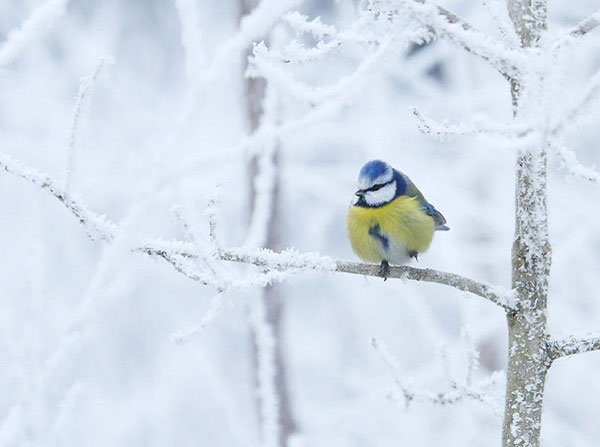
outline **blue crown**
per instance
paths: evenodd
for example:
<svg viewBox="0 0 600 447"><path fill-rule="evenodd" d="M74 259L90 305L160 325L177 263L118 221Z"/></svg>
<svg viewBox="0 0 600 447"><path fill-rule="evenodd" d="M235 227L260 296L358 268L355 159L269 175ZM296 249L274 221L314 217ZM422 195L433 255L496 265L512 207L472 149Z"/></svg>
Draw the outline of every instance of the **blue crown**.
<svg viewBox="0 0 600 447"><path fill-rule="evenodd" d="M368 179L372 181L384 174L389 168L389 165L383 161L379 160L373 160L366 163L362 168L359 174L359 178L364 178Z"/></svg>

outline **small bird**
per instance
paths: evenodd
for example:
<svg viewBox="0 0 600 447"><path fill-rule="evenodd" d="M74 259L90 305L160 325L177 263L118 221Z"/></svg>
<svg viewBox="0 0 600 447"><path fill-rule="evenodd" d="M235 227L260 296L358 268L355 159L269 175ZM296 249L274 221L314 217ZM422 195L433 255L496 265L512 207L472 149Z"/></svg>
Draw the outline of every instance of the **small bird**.
<svg viewBox="0 0 600 447"><path fill-rule="evenodd" d="M372 160L363 165L358 178L358 189L347 213L347 232L353 250L363 261L381 263L379 274L386 280L389 274L389 264L406 264L411 258L417 259L418 254L425 252L431 243L434 231L447 231L446 220L442 214L431 205L408 177L381 160Z"/></svg>

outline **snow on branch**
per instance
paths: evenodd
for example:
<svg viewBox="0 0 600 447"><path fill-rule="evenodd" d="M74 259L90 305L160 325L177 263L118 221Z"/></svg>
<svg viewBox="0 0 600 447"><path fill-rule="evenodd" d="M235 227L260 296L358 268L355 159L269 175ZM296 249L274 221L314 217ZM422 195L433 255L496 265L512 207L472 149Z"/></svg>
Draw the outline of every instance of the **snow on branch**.
<svg viewBox="0 0 600 447"><path fill-rule="evenodd" d="M463 337L468 342L465 375L460 381L455 379L451 373L447 351L445 346L441 346L440 352L449 391L434 392L426 389L413 386L410 379L404 375L397 359L391 355L385 344L375 338L370 342L380 355L392 373L396 385L402 394L401 399L403 399L405 408L408 408L411 403L416 402L427 403L437 405L451 405L469 400L478 401L490 407L497 416L501 415L501 403L491 395L490 389L503 380L504 376L502 372L495 372L482 380L475 383L473 379L473 374L479 367L479 354L467 333L463 331ZM389 395L391 400L396 402L400 400L394 392Z"/></svg>
<svg viewBox="0 0 600 447"><path fill-rule="evenodd" d="M318 17L310 22L307 17L297 13L286 14L283 19L299 33L309 33L320 41L315 48L305 49L295 41L285 51L289 54L282 59L287 62L303 62L323 57L342 44L349 42L367 44L378 43L394 29L387 26L377 32L377 25L391 21L396 25L401 25L401 30L396 26L396 34L408 37L410 41L421 44L439 37L451 41L492 64L500 73L509 78L517 77L524 62L524 58L521 52L508 47L473 27L461 18L442 7L428 3L424 0L371 0L365 13L346 30L340 31L330 25L323 24ZM420 29L415 31L414 24L418 24Z"/></svg>
<svg viewBox="0 0 600 447"><path fill-rule="evenodd" d="M91 95L96 82L104 70L110 65L114 64L114 60L110 57L102 57L99 60L93 72L88 75L81 78L76 102L73 113L73 119L70 133L64 191L67 196L69 193L70 187L72 179L76 156L76 148L78 136L81 126L83 111L86 105L89 104Z"/></svg>
<svg viewBox="0 0 600 447"><path fill-rule="evenodd" d="M351 23L347 29L339 30L333 25L323 23L318 16L312 20L296 11L283 15L282 20L286 23L298 34L309 34L318 40L316 46L308 48L296 40L291 41L282 51L281 60L286 63L297 63L302 64L310 61L319 60L346 44L350 43L362 45L380 44L382 35L373 29L373 21L371 16L363 12L358 19ZM418 36L413 37L417 40L422 38Z"/></svg>
<svg viewBox="0 0 600 447"><path fill-rule="evenodd" d="M462 47L469 52L486 60L504 76L510 79L517 77L521 71L520 67L525 63L522 51L507 48L503 43L496 41L486 34L478 30L456 15L442 7L430 3L425 0L372 0L370 6L374 12L383 14L387 17L398 17L404 20L408 19L418 23L429 31L431 38L442 38L450 41Z"/></svg>
<svg viewBox="0 0 600 447"><path fill-rule="evenodd" d="M491 135L506 138L512 140L529 136L534 133L532 128L526 127L520 128L508 126L499 126L492 123L485 124L476 122L470 125L459 123L457 124L445 122L438 122L431 118L422 114L417 108L412 107L412 112L418 122L418 129L424 134L432 136L434 138L444 141L454 138L482 135Z"/></svg>
<svg viewBox="0 0 600 447"><path fill-rule="evenodd" d="M335 26L322 23L319 16L312 20L313 21L308 20L308 16L302 14L297 11L293 11L284 15L282 19L298 32L310 34L317 39L324 39L322 38L337 36L338 32Z"/></svg>
<svg viewBox="0 0 600 447"><path fill-rule="evenodd" d="M195 41L198 37L198 33L189 31L190 21L188 17L182 18L182 38L186 43L186 61L190 77L189 90L186 95L186 99L179 117L177 126L180 127L188 123L202 98L202 93L210 86L212 81L218 80L222 73L227 72L235 61L236 64L239 57L243 56L248 48L266 36L273 26L287 12L300 4L303 0L261 0L256 7L242 18L239 27L233 35L221 43L214 51L208 64L201 71L196 53L192 54L188 51ZM186 0L176 2L180 14L188 14L189 4ZM175 144L176 137L172 135L165 147Z"/></svg>
<svg viewBox="0 0 600 447"><path fill-rule="evenodd" d="M562 339L549 341L547 345L549 355L552 360L567 356L600 350L600 334L596 333L597 334L588 334L581 336L572 335Z"/></svg>
<svg viewBox="0 0 600 447"><path fill-rule="evenodd" d="M221 249L218 256L222 260L249 264L282 272L293 270L300 272L340 272L367 276L380 277L380 265L348 261L337 260L314 253L301 253L293 249L288 249L281 252L275 252L267 249L249 250L239 248ZM389 278L403 279L441 284L485 298L509 312L514 311L514 299L512 291L508 291L455 274L431 269L424 269L407 266L390 266ZM156 255L164 258L166 254L178 253L182 257L195 257L194 253L187 247L178 241L174 245L166 240L158 243L154 241L143 246L139 250L150 255Z"/></svg>
<svg viewBox="0 0 600 447"><path fill-rule="evenodd" d="M574 37L578 37L583 36L596 28L600 25L600 10L599 10L592 14L582 21L572 29L568 31L568 34Z"/></svg>
<svg viewBox="0 0 600 447"><path fill-rule="evenodd" d="M406 266L391 266L388 278L395 278L427 282L441 284L485 298L509 312L515 311L513 292L502 289L455 274L426 268L425 269ZM379 265L345 261L335 261L336 265L335 271L370 276L379 276Z"/></svg>
<svg viewBox="0 0 600 447"><path fill-rule="evenodd" d="M226 294L225 292L218 292L211 298L208 310L200 320L199 324L178 331L171 337L174 342L182 345L190 341L194 337L202 333L203 330L211 323L215 320L225 300Z"/></svg>
<svg viewBox="0 0 600 447"><path fill-rule="evenodd" d="M573 150L566 146L552 143L550 145L559 159L562 168L566 169L570 176L583 179L593 183L600 183L600 173L593 168L581 164L577 158L576 154Z"/></svg>
<svg viewBox="0 0 600 447"><path fill-rule="evenodd" d="M19 28L14 30L9 33L7 39L0 46L0 68L12 62L24 48L46 31L64 12L67 4L69 0L49 0L36 8L27 19L23 22Z"/></svg>
<svg viewBox="0 0 600 447"><path fill-rule="evenodd" d="M252 277L239 279L228 279L228 290L245 287L256 286L264 287L275 282L280 282L298 274L316 272L340 272L367 276L380 277L379 265L337 260L314 253L301 253L293 249L276 252L266 249L247 250L242 248L223 249L214 247L207 252L219 260L251 264L262 268L260 273ZM47 175L30 168L0 152L0 165L5 171L25 179L39 187L48 191L72 212L91 237L110 241L114 239L118 231L118 227L103 216L90 211L78 200L68 197L57 186L57 182ZM482 297L512 313L515 309L512 291L508 291L452 273L406 266L392 266L388 277L441 284ZM201 255L191 242L154 239L138 246L134 251L162 258L171 264L179 272L191 279L214 287L218 285L206 272L199 271L193 264Z"/></svg>
<svg viewBox="0 0 600 447"><path fill-rule="evenodd" d="M397 42L394 42L393 36L388 36L377 49L360 63L353 73L343 77L333 84L326 87L313 87L295 80L289 71L284 69L281 62L282 57L275 54L262 43L255 45L253 55L249 61L249 67L247 71L247 76L254 77L263 77L273 86L300 101L315 105L322 104L357 90L356 85L367 82L370 74L375 70L379 70L392 51L397 50ZM286 60L291 57L287 55Z"/></svg>
<svg viewBox="0 0 600 447"><path fill-rule="evenodd" d="M201 74L197 80L197 89L222 73L224 64L229 64L236 54L241 54L251 45L265 36L270 29L280 18L285 13L299 4L302 0L262 0L252 11L241 19L239 28L235 34L220 45L215 51L215 55L207 69Z"/></svg>
<svg viewBox="0 0 600 447"><path fill-rule="evenodd" d="M506 7L506 2L499 0L483 0L482 3L483 7L490 17L495 25L497 26L498 30L505 40L511 47L518 48L520 45L520 40L516 33L513 25L508 15L508 11Z"/></svg>
<svg viewBox="0 0 600 447"><path fill-rule="evenodd" d="M59 200L70 211L76 216L79 222L87 231L90 238L95 239L112 240L117 230L117 226L108 220L104 216L89 211L85 205L79 201L65 195L64 191L60 189L57 182L49 176L29 167L5 154L0 151L0 167L7 172L22 178L47 191Z"/></svg>
<svg viewBox="0 0 600 447"><path fill-rule="evenodd" d="M334 26L325 24L318 18L312 20L296 12L286 14L283 18L297 33L307 33L320 40L315 46L307 48L295 39L281 51L270 50L261 42L255 45L246 76L261 77L296 99L314 106L348 91L355 91L354 85L366 80L373 66L381 71L381 66L389 57L390 53L406 47L412 42L421 44L436 38L444 38L457 43L489 61L506 77L516 77L523 58L519 51L508 48L472 27L461 19L443 8L420 1L410 0L373 0L366 11L346 29L339 31ZM355 71L327 87L313 87L295 80L287 66L291 63L300 64L322 59L347 43L376 45L377 49L361 62Z"/></svg>

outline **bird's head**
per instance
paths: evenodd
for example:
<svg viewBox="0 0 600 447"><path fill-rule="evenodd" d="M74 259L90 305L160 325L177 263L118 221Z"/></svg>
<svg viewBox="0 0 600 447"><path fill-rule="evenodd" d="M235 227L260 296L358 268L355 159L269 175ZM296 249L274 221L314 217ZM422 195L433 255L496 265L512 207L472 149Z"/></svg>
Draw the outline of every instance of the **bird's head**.
<svg viewBox="0 0 600 447"><path fill-rule="evenodd" d="M373 160L366 163L362 168L359 174L358 181L358 189L355 193L356 196L353 201L354 205L371 207L375 207L383 205L394 199L397 195L397 174L391 166L380 160Z"/></svg>

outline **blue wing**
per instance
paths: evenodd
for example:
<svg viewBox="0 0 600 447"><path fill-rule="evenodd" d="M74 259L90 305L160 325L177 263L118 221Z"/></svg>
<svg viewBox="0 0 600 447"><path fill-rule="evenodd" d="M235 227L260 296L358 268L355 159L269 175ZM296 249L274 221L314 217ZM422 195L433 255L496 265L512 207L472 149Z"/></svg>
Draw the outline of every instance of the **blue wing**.
<svg viewBox="0 0 600 447"><path fill-rule="evenodd" d="M448 231L449 227L445 225L446 223L446 219L434 206L427 202L421 204L421 207L426 214L432 216L434 220L435 224L435 231Z"/></svg>
<svg viewBox="0 0 600 447"><path fill-rule="evenodd" d="M433 205L428 202L413 182L404 174L398 171L405 181L406 182L405 195L411 197L415 197L420 204L423 211L434 219L436 231L448 231L449 227L446 224L446 219Z"/></svg>

